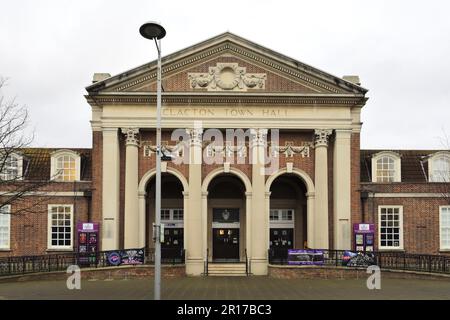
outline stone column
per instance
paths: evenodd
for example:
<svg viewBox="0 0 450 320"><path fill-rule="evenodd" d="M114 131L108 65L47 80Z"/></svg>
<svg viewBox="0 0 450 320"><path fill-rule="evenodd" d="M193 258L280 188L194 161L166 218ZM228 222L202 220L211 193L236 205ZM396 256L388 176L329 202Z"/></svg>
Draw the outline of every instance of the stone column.
<svg viewBox="0 0 450 320"><path fill-rule="evenodd" d="M209 256L211 256L211 248L208 242L208 227L209 229L208 220L208 192L206 191L207 192L202 192L202 243L202 250L204 258L204 260L209 259ZM209 255L207 252L208 247L209 249Z"/></svg>
<svg viewBox="0 0 450 320"><path fill-rule="evenodd" d="M315 232L314 228L316 224L315 221L315 210L314 206L315 200L315 193L313 192L309 192L306 194L307 200L307 246L310 248L316 248L314 240Z"/></svg>
<svg viewBox="0 0 450 320"><path fill-rule="evenodd" d="M190 135L189 160L189 194L188 213L185 220L186 245L186 273L189 275L201 275L203 272L204 245L203 241L204 241L202 233L203 231L202 196L202 192L201 188L202 184L202 128L195 128L187 130Z"/></svg>
<svg viewBox="0 0 450 320"><path fill-rule="evenodd" d="M343 250L351 249L351 130L335 130L335 138L333 158L333 172L334 176L333 181L333 209L334 215L333 219L334 229L334 249Z"/></svg>
<svg viewBox="0 0 450 320"><path fill-rule="evenodd" d="M316 201L315 206L316 212L314 222L314 234L313 239L314 248L319 249L329 249L329 240L328 205L328 157L327 153L329 136L332 134L332 130L320 129L315 131L315 178L316 190L315 197Z"/></svg>
<svg viewBox="0 0 450 320"><path fill-rule="evenodd" d="M188 191L184 191L182 192L183 196L183 208L184 216L183 225L184 231L186 230L186 222L185 217L189 215L188 211L189 197L189 193ZM183 237L184 249L188 248L187 247L187 233L183 231Z"/></svg>
<svg viewBox="0 0 450 320"><path fill-rule="evenodd" d="M144 192L139 192L138 196L139 198L139 243L138 248L142 248L146 246L146 215L147 217L146 208L146 195L148 195Z"/></svg>
<svg viewBox="0 0 450 320"><path fill-rule="evenodd" d="M252 203L252 192L245 192L246 200L246 244L247 256L250 260L252 256Z"/></svg>
<svg viewBox="0 0 450 320"><path fill-rule="evenodd" d="M102 185L102 250L116 250L120 248L119 241L119 213L120 171L120 161L118 133L118 128L103 128L103 144Z"/></svg>
<svg viewBox="0 0 450 320"><path fill-rule="evenodd" d="M135 128L126 128L121 130L126 137L126 148L125 171L125 197L124 210L125 214L124 225L125 225L124 244L125 249L140 247L141 236L139 211L138 183L138 146L139 142L138 139L139 129Z"/></svg>
<svg viewBox="0 0 450 320"><path fill-rule="evenodd" d="M268 230L269 226L267 222L269 218L267 213L265 191L265 180L264 159L266 148L266 143L267 129L252 129L251 132L252 137L250 146L252 151L252 190L251 235L251 269L253 274L258 275L266 275L268 271Z"/></svg>

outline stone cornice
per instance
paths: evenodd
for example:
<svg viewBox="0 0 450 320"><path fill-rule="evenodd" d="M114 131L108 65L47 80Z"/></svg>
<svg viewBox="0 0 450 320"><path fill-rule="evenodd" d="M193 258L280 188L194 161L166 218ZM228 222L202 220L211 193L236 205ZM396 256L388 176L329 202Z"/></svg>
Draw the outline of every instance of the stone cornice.
<svg viewBox="0 0 450 320"><path fill-rule="evenodd" d="M222 105L239 104L266 105L343 105L353 106L365 104L368 98L357 95L283 95L275 94L271 95L265 94L258 95L252 94L253 95L246 94L224 95L199 93L165 93L162 98L163 105ZM132 95L128 94L112 94L106 94L85 96L89 104L93 105L116 104L139 104L156 105L156 94L136 94Z"/></svg>

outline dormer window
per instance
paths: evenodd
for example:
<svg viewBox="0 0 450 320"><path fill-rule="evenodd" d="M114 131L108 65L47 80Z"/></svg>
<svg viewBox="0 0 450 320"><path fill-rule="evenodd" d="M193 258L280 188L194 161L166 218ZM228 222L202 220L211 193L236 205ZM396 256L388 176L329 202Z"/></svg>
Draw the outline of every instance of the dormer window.
<svg viewBox="0 0 450 320"><path fill-rule="evenodd" d="M51 179L53 180L65 182L76 181L80 181L80 158L79 154L73 151L69 150L60 150L55 152L51 156Z"/></svg>
<svg viewBox="0 0 450 320"><path fill-rule="evenodd" d="M450 152L439 152L430 157L429 162L429 182L450 182Z"/></svg>
<svg viewBox="0 0 450 320"><path fill-rule="evenodd" d="M3 165L1 169L0 175L0 179L4 181L7 181L22 180L22 175L23 175L22 171L23 165L23 157L20 155L15 153L11 153L11 154L2 157Z"/></svg>
<svg viewBox="0 0 450 320"><path fill-rule="evenodd" d="M401 182L401 163L400 156L393 152L381 152L376 154L372 158L372 182L384 183L397 182Z"/></svg>

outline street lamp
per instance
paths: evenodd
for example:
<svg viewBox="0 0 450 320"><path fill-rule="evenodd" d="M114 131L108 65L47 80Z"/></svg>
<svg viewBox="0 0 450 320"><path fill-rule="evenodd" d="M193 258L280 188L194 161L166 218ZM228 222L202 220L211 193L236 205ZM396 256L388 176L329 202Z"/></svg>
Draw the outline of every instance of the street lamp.
<svg viewBox="0 0 450 320"><path fill-rule="evenodd" d="M155 226L154 230L155 244L155 261L154 284L154 300L160 300L161 284L161 252L160 231L161 223L160 225L161 193L161 40L166 34L165 29L159 24L155 22L147 22L140 27L139 31L142 36L147 39L154 40L158 52L157 73L157 102L156 145L156 179L155 202Z"/></svg>

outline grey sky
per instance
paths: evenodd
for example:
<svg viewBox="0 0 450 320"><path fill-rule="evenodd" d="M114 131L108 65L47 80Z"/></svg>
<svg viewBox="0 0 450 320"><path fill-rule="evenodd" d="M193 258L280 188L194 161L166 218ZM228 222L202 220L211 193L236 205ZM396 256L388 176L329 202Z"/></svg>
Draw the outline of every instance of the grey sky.
<svg viewBox="0 0 450 320"><path fill-rule="evenodd" d="M139 35L138 28L144 21L155 20L163 22L168 34L163 41L163 54L168 54L214 36L227 30L264 46L338 76L358 73L364 87L368 88L370 99L363 111L363 128L361 142L362 148L440 148L444 130L450 135L450 58L450 1L335 1L255 1L229 0L225 1L109 0L72 1L66 0L16 0L2 2L0 13L0 75L10 78L9 85L3 93L9 96L17 96L18 102L28 105L31 115L31 127L35 128L35 145L49 147L91 147L90 109L83 96L94 72L105 72L116 74L157 58L154 46Z"/></svg>

